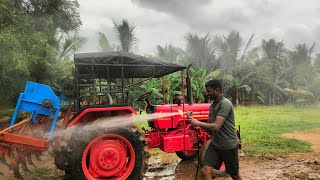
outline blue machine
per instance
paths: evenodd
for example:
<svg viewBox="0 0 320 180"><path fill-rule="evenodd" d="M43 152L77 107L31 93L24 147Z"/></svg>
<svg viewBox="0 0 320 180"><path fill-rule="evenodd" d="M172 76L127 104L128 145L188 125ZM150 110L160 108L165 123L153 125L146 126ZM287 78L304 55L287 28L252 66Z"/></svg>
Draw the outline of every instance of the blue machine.
<svg viewBox="0 0 320 180"><path fill-rule="evenodd" d="M49 134L49 140L53 135L56 124L57 119L60 111L60 103L62 100L66 100L66 97L61 93L54 92L49 86L41 84L28 81L25 88L24 92L20 93L15 109L10 125L10 127L14 125L17 117L20 110L30 112L33 122L37 123L37 116L40 115L50 116L53 117L53 120Z"/></svg>

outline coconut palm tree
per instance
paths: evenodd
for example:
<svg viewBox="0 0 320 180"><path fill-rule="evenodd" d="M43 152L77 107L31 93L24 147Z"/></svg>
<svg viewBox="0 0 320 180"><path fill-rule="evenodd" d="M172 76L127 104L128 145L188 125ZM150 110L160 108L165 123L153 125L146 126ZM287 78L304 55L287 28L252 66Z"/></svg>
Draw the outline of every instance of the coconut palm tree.
<svg viewBox="0 0 320 180"><path fill-rule="evenodd" d="M311 62L313 50L315 46L315 44L313 44L310 48L305 44L298 44L293 51L290 51L289 53L291 69L292 69L291 78L292 88L305 87L309 84L310 84L313 78L309 77L314 68L313 66L312 68L312 60ZM313 77L313 75L310 76Z"/></svg>
<svg viewBox="0 0 320 180"><path fill-rule="evenodd" d="M190 69L190 73L192 85L193 99L194 99L196 103L200 102L204 102L205 98L204 94L205 92L205 85L204 87L205 82L209 79L206 76L207 72L205 71L207 70L201 69L197 71Z"/></svg>
<svg viewBox="0 0 320 180"><path fill-rule="evenodd" d="M173 63L180 64L184 63L182 61L183 54L186 53L181 49L177 47L173 47L175 46L169 44L168 46L167 44L163 47L157 44L157 57L158 57L166 61L172 62Z"/></svg>
<svg viewBox="0 0 320 180"><path fill-rule="evenodd" d="M212 41L213 47L215 47L216 48L219 56L219 60L221 64L221 68L226 70L230 70L230 66L233 66L236 62L241 60L245 60L245 56L251 44L251 43L254 36L252 34L243 50L242 54L240 54L240 52L243 47L243 40L238 31L232 31L226 36L215 36L213 42Z"/></svg>
<svg viewBox="0 0 320 180"><path fill-rule="evenodd" d="M60 46L59 51L60 51L59 56L60 61L65 61L70 60L70 58L72 55L73 54L82 47L87 40L85 37L82 37L77 34L72 34L74 35L69 35L65 37L62 35L60 38L60 43L59 41Z"/></svg>
<svg viewBox="0 0 320 180"><path fill-rule="evenodd" d="M287 99L283 89L288 87L288 83L286 79L286 75L289 69L288 65L286 62L286 50L283 43L277 41L273 38L272 38L268 40L262 40L261 45L262 57L260 61L256 65L256 80L259 79L258 83L263 84L260 87L266 95L267 101L269 105L276 103L276 99L280 99L283 103Z"/></svg>
<svg viewBox="0 0 320 180"><path fill-rule="evenodd" d="M232 31L226 36L215 36L215 37L212 43L217 50L218 54L218 59L220 67L222 74L222 79L224 79L223 86L229 88L225 90L231 95L233 104L239 104L239 94L241 90L244 91L251 89L248 84L246 84L247 75L251 72L252 63L247 60L252 60L252 58L247 58L247 52L251 44L254 35L251 36L243 48L243 40L238 31ZM243 49L242 53L241 53L242 47Z"/></svg>
<svg viewBox="0 0 320 180"><path fill-rule="evenodd" d="M105 34L101 32L98 32L98 36L99 50L101 52L112 52L113 50L112 46L110 45L108 40Z"/></svg>
<svg viewBox="0 0 320 180"><path fill-rule="evenodd" d="M291 62L292 66L296 66L301 64L304 63L308 65L312 64L311 63L311 56L313 52L315 46L315 42L309 49L305 43L303 44L299 44L295 47L294 51L290 51L291 58Z"/></svg>
<svg viewBox="0 0 320 180"><path fill-rule="evenodd" d="M138 40L135 33L136 26L132 25L131 26L127 20L122 20L121 24L119 24L114 21L113 20L114 26L114 30L115 28L116 35L120 43L119 50L122 51L128 52L132 52L137 44Z"/></svg>
<svg viewBox="0 0 320 180"><path fill-rule="evenodd" d="M274 38L272 38L268 40L268 41L264 39L263 38L262 43L261 45L263 54L264 54L263 58L272 59L281 59L279 58L283 57L285 51L284 46L285 45L281 42L277 42Z"/></svg>
<svg viewBox="0 0 320 180"><path fill-rule="evenodd" d="M207 72L211 72L216 66L216 58L215 56L213 47L210 45L211 39L210 35L208 34L202 37L200 37L196 34L190 34L190 33L185 36L187 42L186 53L186 58L187 63L192 64L193 64L192 67L196 70L203 69L207 71Z"/></svg>

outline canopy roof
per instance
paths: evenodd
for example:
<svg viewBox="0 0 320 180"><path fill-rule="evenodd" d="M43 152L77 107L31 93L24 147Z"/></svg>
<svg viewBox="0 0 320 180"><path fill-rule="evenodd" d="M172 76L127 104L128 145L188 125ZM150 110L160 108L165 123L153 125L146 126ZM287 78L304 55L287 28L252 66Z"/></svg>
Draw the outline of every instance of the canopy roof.
<svg viewBox="0 0 320 180"><path fill-rule="evenodd" d="M146 57L126 52L95 52L93 53L83 53L75 54L74 58L74 62L79 74L86 74L90 73L91 69L95 69L94 70L95 77L99 77L104 78L104 77L115 78L121 78L123 73L123 78L140 78L161 77L168 74L187 68L187 67L167 62L162 61L154 58Z"/></svg>

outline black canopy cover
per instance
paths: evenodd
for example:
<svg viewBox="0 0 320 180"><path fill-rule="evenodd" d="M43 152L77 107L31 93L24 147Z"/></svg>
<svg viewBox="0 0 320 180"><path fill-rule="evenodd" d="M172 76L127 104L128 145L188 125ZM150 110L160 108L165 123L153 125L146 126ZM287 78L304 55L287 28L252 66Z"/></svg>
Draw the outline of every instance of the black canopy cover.
<svg viewBox="0 0 320 180"><path fill-rule="evenodd" d="M74 62L77 70L79 74L87 74L90 69L94 68L95 77L105 78L109 75L109 78L122 78L122 66L123 68L123 78L146 78L155 77L153 78L161 77L174 72L185 69L186 67L163 61L153 58L146 57L126 52L96 52L92 53L83 53L75 54L74 58Z"/></svg>

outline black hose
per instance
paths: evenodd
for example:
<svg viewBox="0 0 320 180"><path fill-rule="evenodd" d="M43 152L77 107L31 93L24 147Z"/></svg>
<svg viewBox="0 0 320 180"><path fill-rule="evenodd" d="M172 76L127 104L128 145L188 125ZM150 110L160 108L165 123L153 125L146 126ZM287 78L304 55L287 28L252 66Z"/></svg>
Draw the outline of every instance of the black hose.
<svg viewBox="0 0 320 180"><path fill-rule="evenodd" d="M198 145L198 160L197 169L196 173L195 180L197 180L198 173L200 165L200 145L198 132L196 130Z"/></svg>

